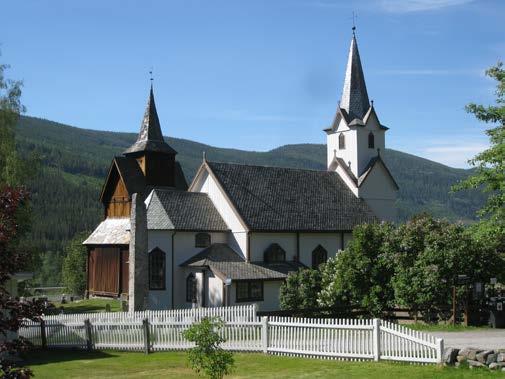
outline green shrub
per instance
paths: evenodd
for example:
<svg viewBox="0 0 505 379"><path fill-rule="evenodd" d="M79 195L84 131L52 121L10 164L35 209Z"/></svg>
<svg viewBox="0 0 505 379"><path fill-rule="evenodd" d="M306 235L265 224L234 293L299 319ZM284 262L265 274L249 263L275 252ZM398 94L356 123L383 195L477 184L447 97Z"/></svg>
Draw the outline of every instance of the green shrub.
<svg viewBox="0 0 505 379"><path fill-rule="evenodd" d="M188 341L195 342L196 346L188 351L188 359L193 370L198 373L202 373L212 379L221 379L224 375L229 374L234 364L233 354L224 350L219 346L226 340L218 333L224 326L223 320L217 318L205 318L199 323L195 323L188 329L183 332L183 335Z"/></svg>

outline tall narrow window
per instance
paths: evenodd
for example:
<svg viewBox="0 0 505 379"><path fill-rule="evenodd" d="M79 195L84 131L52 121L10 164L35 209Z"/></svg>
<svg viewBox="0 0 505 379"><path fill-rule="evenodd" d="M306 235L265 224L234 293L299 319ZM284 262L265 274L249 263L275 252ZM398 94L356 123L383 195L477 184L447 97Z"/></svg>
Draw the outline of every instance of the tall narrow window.
<svg viewBox="0 0 505 379"><path fill-rule="evenodd" d="M372 148L372 150L375 146L374 141L374 135L371 131L368 136L368 148Z"/></svg>
<svg viewBox="0 0 505 379"><path fill-rule="evenodd" d="M264 261L268 263L283 262L286 260L285 256L287 255L286 254L282 247L276 243L273 243L265 250L264 255Z"/></svg>
<svg viewBox="0 0 505 379"><path fill-rule="evenodd" d="M338 138L339 146L339 150L344 150L345 148L345 135L342 133L341 132Z"/></svg>
<svg viewBox="0 0 505 379"><path fill-rule="evenodd" d="M165 290L165 275L166 271L165 267L166 263L166 254L160 248L155 248L149 252L149 290Z"/></svg>
<svg viewBox="0 0 505 379"><path fill-rule="evenodd" d="M192 303L196 303L197 301L197 281L195 276L194 273L190 273L192 274L189 274L186 280L186 301Z"/></svg>
<svg viewBox="0 0 505 379"><path fill-rule="evenodd" d="M321 264L326 262L327 260L327 252L325 248L320 245L319 245L313 250L312 255L312 268L318 268Z"/></svg>
<svg viewBox="0 0 505 379"><path fill-rule="evenodd" d="M206 233L197 233L195 236L195 247L209 247L211 244L211 238L210 234Z"/></svg>

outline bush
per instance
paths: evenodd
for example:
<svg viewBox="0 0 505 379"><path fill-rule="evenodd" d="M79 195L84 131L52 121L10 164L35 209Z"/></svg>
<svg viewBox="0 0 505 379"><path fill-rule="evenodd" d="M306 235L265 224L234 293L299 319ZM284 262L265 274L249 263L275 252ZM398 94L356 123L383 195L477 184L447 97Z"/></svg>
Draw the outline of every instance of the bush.
<svg viewBox="0 0 505 379"><path fill-rule="evenodd" d="M280 292L280 305L282 310L289 310L312 309L318 307L317 296L321 289L321 272L317 269L305 269L289 274L285 282L281 285Z"/></svg>
<svg viewBox="0 0 505 379"><path fill-rule="evenodd" d="M394 265L391 259L392 253L395 249L395 240L391 238L394 226L385 222L380 224L366 224L356 227L353 232L353 237L344 251L340 252L335 258L329 260L322 268L322 289L318 297L319 306L327 307L353 306L366 309L370 315L379 316L383 314L384 310L394 305L394 295L390 282L394 272Z"/></svg>
<svg viewBox="0 0 505 379"><path fill-rule="evenodd" d="M65 251L66 254L63 260L62 271L62 275L63 283L72 294L83 295L86 288L86 257L87 259L86 247L82 244L88 233L84 232L76 235L67 245Z"/></svg>
<svg viewBox="0 0 505 379"><path fill-rule="evenodd" d="M189 341L196 343L196 347L192 348L188 353L188 358L192 369L199 373L203 373L211 379L221 379L224 375L229 374L234 364L233 354L224 350L219 346L226 340L218 333L224 326L223 321L218 318L205 318L199 323L195 323L188 329L183 332L183 336Z"/></svg>

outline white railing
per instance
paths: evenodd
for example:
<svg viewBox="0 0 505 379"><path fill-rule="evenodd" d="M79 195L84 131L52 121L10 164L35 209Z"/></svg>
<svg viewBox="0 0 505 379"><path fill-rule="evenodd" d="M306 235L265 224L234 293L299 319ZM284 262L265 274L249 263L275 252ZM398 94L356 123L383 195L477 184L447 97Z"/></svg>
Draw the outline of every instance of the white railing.
<svg viewBox="0 0 505 379"><path fill-rule="evenodd" d="M19 334L38 346L47 347L70 347L86 349L110 349L144 351L180 350L191 348L193 344L184 339L181 332L205 317L219 316L225 323L222 333L226 341L222 348L237 351L253 351L273 354L360 360L390 360L423 363L442 363L443 340L435 338L425 333L414 331L402 326L377 319L322 319L279 317L256 317L256 306L237 307L205 308L169 311L150 311L130 313L105 313L99 314L46 316L42 323L28 322L19 330Z"/></svg>

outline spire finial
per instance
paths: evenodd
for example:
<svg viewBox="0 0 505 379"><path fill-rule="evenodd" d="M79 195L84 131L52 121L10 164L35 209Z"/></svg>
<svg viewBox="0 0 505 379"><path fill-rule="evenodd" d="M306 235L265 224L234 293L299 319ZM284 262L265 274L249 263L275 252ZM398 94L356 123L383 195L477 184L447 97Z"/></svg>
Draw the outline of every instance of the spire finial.
<svg viewBox="0 0 505 379"><path fill-rule="evenodd" d="M374 101L372 98L371 103L372 108L374 105Z"/></svg>
<svg viewBox="0 0 505 379"><path fill-rule="evenodd" d="M356 25L355 22L356 24L357 15L355 11L353 11L352 14L352 24L353 24L352 28L353 36L355 36Z"/></svg>
<svg viewBox="0 0 505 379"><path fill-rule="evenodd" d="M151 88L152 90L153 84L153 69L152 66L149 72L150 78Z"/></svg>

